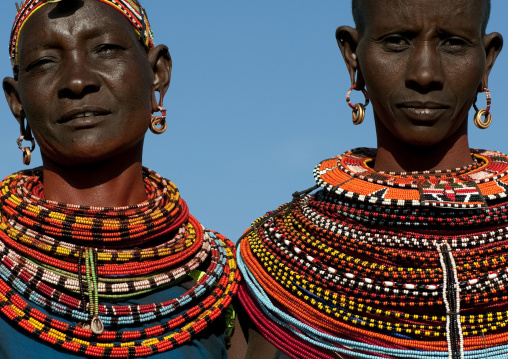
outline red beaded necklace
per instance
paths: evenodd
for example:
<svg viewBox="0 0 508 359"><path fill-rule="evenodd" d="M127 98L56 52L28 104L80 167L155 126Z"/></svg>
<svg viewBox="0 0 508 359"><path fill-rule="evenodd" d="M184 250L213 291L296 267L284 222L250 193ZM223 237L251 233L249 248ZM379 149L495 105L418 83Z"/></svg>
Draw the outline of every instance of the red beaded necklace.
<svg viewBox="0 0 508 359"><path fill-rule="evenodd" d="M477 161L467 168L450 171L396 174L377 173L371 167L376 152L368 149L358 149L319 163L314 172L317 183L324 189L312 195L297 196L294 201L257 220L240 243L240 266L246 281L239 298L256 317L256 324L266 338L292 357L306 356L324 358L337 354L355 357L357 353L390 358L401 357L395 350L400 349L422 358L434 358L440 352L458 353L490 348L492 353L507 341L508 297L508 268L505 256L508 245L508 157L497 152L473 150L472 154ZM271 334L278 330L286 339L280 340ZM293 346L295 342L304 343L310 347Z"/></svg>
<svg viewBox="0 0 508 359"><path fill-rule="evenodd" d="M105 357L125 357L144 356L166 351L190 340L220 317L225 312L237 290L239 277L234 258L234 245L224 237L204 229L189 213L175 186L152 171L143 169L148 200L140 205L118 208L96 208L63 204L43 199L39 171L8 176L1 184L0 210L3 218L0 223L0 310L7 319L51 345L87 355ZM188 276L196 277L196 283L181 296L164 302L142 305L106 305L101 302L128 298L172 286ZM148 328L141 330L122 330L124 325L153 323ZM30 301L56 316L49 316L35 308ZM184 306L188 309L176 316L177 310ZM61 320L57 316L64 318L75 326Z"/></svg>

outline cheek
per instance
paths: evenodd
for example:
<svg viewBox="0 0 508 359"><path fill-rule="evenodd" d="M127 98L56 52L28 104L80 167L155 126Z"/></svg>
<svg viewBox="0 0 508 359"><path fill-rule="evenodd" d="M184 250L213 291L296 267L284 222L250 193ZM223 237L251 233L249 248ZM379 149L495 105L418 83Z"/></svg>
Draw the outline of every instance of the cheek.
<svg viewBox="0 0 508 359"><path fill-rule="evenodd" d="M485 61L483 57L479 55L459 59L455 58L447 59L448 61L444 62L444 70L447 75L447 82L445 85L453 91L457 97L457 100L461 102L468 101L474 98L481 83L485 67Z"/></svg>
<svg viewBox="0 0 508 359"><path fill-rule="evenodd" d="M151 112L151 96L147 94L146 90L142 91L140 88L136 88L126 94L127 102L121 108L120 114L126 126L124 128L125 133L131 133L136 136L143 134L148 128L150 124Z"/></svg>
<svg viewBox="0 0 508 359"><path fill-rule="evenodd" d="M362 69L362 73L364 77L366 88L373 111L378 115L382 117L392 117L390 106L391 93L397 86L396 76L392 72L392 67L382 61L373 61L369 62L366 62ZM361 98L360 93L355 97L359 102ZM366 71L363 70L365 67Z"/></svg>
<svg viewBox="0 0 508 359"><path fill-rule="evenodd" d="M374 104L382 104L388 99L393 91L397 88L405 85L404 76L405 60L400 56L388 56L384 53L375 49L371 49L367 48L359 54L359 67L365 82L368 93L370 98Z"/></svg>
<svg viewBox="0 0 508 359"><path fill-rule="evenodd" d="M31 131L39 144L45 138L49 138L54 137L50 129L50 125L49 125L51 116L55 111L51 101L52 96L48 95L47 89L40 91L33 91L38 87L30 86L28 91L20 91L20 98L24 115L31 128Z"/></svg>
<svg viewBox="0 0 508 359"><path fill-rule="evenodd" d="M118 72L112 77L110 77L109 85L118 102L123 105L126 110L137 112L144 111L150 113L151 111L152 85L152 72L148 66L140 66L139 62L132 64L128 64L121 69L117 69ZM104 75L107 77L107 70Z"/></svg>

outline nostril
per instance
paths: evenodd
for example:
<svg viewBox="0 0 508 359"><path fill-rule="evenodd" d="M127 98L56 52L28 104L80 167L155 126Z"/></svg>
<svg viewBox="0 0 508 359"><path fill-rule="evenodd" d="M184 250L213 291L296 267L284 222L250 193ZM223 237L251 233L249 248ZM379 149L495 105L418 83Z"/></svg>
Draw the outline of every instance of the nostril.
<svg viewBox="0 0 508 359"><path fill-rule="evenodd" d="M58 96L61 98L80 98L94 92L98 91L100 87L100 78L94 70L92 64L88 63L87 54L81 51L73 51L68 53L63 62L64 64L57 75L58 87L59 87Z"/></svg>
<svg viewBox="0 0 508 359"><path fill-rule="evenodd" d="M444 75L442 67L442 63L439 52L432 43L423 43L419 46L415 47L414 51L408 62L406 70L406 86L420 92L425 92L442 89L444 82Z"/></svg>
<svg viewBox="0 0 508 359"><path fill-rule="evenodd" d="M93 93L99 91L100 87L99 82L91 78L87 78L87 76L69 76L69 78L63 80L63 82L58 93L60 98L82 98L88 94Z"/></svg>
<svg viewBox="0 0 508 359"><path fill-rule="evenodd" d="M416 91L420 93L429 93L427 92L442 90L443 88L443 82L432 79L430 76L426 78L423 76L417 79L406 81L406 87Z"/></svg>
<svg viewBox="0 0 508 359"><path fill-rule="evenodd" d="M426 92L434 90L438 90L443 89L444 81L441 69L438 65L430 66L415 66L410 70L406 79L406 87L420 91Z"/></svg>

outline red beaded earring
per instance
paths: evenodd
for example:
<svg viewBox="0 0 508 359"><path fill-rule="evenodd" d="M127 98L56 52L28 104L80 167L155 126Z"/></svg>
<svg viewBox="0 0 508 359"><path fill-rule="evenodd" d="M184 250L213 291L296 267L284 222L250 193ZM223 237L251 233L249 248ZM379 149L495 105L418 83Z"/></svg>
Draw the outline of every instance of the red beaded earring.
<svg viewBox="0 0 508 359"><path fill-rule="evenodd" d="M23 153L23 162L25 165L29 165L31 161L31 154L35 149L35 141L32 135L30 127L28 123L27 123L25 128L25 119L22 119L20 125L20 135L16 142L19 148ZM23 140L30 141L31 143L31 147L23 147L22 144Z"/></svg>
<svg viewBox="0 0 508 359"><path fill-rule="evenodd" d="M156 134L161 134L165 132L167 128L166 115L167 112L165 108L161 106L157 107L161 113L161 116L158 116L152 115L151 119L150 128L151 131Z"/></svg>
<svg viewBox="0 0 508 359"><path fill-rule="evenodd" d="M369 98L367 93L365 89L361 89L361 91L364 95L365 99L365 104L357 103L353 105L350 100L350 95L352 91L356 88L356 84L348 90L346 97L346 101L348 105L352 108L352 115L353 123L354 125L358 125L362 123L364 119L365 115L365 108L369 103Z"/></svg>
<svg viewBox="0 0 508 359"><path fill-rule="evenodd" d="M476 102L477 98L475 98L475 102L474 102L473 106L476 112L474 119L474 124L480 129L485 129L489 127L491 125L492 121L492 116L490 112L491 102L491 97L490 92L488 88L484 87L484 91L486 96L487 105L485 109L478 109L476 105ZM484 121L482 121L482 117L486 117Z"/></svg>

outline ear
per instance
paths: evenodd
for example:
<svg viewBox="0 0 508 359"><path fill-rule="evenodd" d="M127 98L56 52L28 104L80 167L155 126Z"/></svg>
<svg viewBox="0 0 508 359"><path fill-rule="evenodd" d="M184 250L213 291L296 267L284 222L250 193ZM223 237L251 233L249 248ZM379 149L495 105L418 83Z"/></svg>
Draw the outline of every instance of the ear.
<svg viewBox="0 0 508 359"><path fill-rule="evenodd" d="M18 88L18 84L17 80L11 77L6 77L3 81L3 87L7 102L10 108L12 113L20 125L22 122L23 124L24 116L22 105L19 97Z"/></svg>
<svg viewBox="0 0 508 359"><path fill-rule="evenodd" d="M501 34L495 32L485 35L483 39L483 46L485 50L486 56L486 62L484 74L482 78L482 82L480 85L479 92L483 92L484 88L488 88L488 78L491 70L503 46L503 38Z"/></svg>
<svg viewBox="0 0 508 359"><path fill-rule="evenodd" d="M356 85L356 89L359 90L365 87L365 84L361 72L356 51L360 38L357 30L348 26L342 26L336 29L336 39L348 71L351 79L351 87Z"/></svg>
<svg viewBox="0 0 508 359"><path fill-rule="evenodd" d="M163 45L159 45L148 52L148 59L154 74L153 80L152 101L152 111L155 112L159 111L159 106L163 108L163 99L169 87L171 77L172 61L167 46ZM154 92L159 92L160 97L158 103Z"/></svg>

